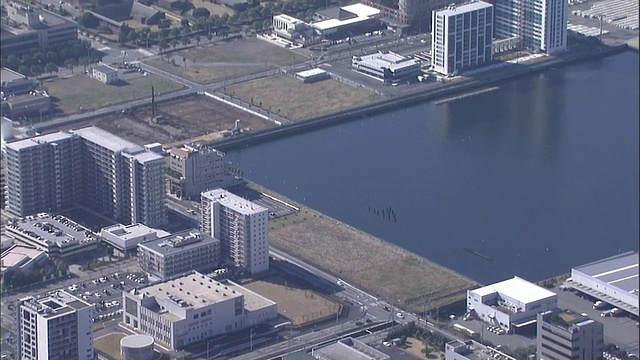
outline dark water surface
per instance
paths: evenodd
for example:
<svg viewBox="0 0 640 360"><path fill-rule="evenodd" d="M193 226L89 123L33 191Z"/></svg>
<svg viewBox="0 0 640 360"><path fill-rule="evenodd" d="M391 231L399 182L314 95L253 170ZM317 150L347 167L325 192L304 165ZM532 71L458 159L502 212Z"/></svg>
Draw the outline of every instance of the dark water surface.
<svg viewBox="0 0 640 360"><path fill-rule="evenodd" d="M627 53L567 67L502 84L498 90L443 104L426 103L227 153L228 159L244 170L245 177L342 221L439 263L482 283L492 282L517 275L533 281L569 272L571 267L629 250L638 250L639 232L639 57L637 53ZM380 215L386 207L392 209L396 217ZM471 251L483 254L493 260L474 255Z"/></svg>

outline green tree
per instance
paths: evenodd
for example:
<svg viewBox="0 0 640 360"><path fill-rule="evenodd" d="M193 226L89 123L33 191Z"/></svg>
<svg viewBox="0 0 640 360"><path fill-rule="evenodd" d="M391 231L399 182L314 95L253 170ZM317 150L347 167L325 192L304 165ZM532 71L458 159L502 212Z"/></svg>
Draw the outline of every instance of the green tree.
<svg viewBox="0 0 640 360"><path fill-rule="evenodd" d="M162 39L166 39L170 34L170 30L168 28L164 28L159 30L159 38Z"/></svg>
<svg viewBox="0 0 640 360"><path fill-rule="evenodd" d="M65 60L65 67L73 72L73 68L77 65L77 60L76 60L72 58L69 58Z"/></svg>
<svg viewBox="0 0 640 360"><path fill-rule="evenodd" d="M197 19L202 17L207 18L211 15L209 10L203 7L197 7L193 12L193 17Z"/></svg>
<svg viewBox="0 0 640 360"><path fill-rule="evenodd" d="M20 65L18 69L18 72L26 76L31 76L31 73L29 67L25 65Z"/></svg>
<svg viewBox="0 0 640 360"><path fill-rule="evenodd" d="M17 56L13 55L9 55L11 56L8 56L5 62L6 66L12 69L17 71L21 64L20 60Z"/></svg>
<svg viewBox="0 0 640 360"><path fill-rule="evenodd" d="M81 57L78 62L79 64L79 65L83 66L84 71L86 74L87 68L87 67L90 63L90 61L88 57L84 56L85 57Z"/></svg>
<svg viewBox="0 0 640 360"><path fill-rule="evenodd" d="M261 31L263 28L263 22L261 21L255 21L253 24L253 29L257 32Z"/></svg>
<svg viewBox="0 0 640 360"><path fill-rule="evenodd" d="M200 35L195 35L194 39L195 39L197 46L199 46L202 39Z"/></svg>
<svg viewBox="0 0 640 360"><path fill-rule="evenodd" d="M210 33L209 32L206 36L207 39L210 43L213 38L213 35Z"/></svg>
<svg viewBox="0 0 640 360"><path fill-rule="evenodd" d="M34 64L42 65L46 63L47 60L45 55L43 52L37 51L33 56L33 60Z"/></svg>
<svg viewBox="0 0 640 360"><path fill-rule="evenodd" d="M182 45L187 46L191 44L191 39L189 37L185 36L183 37L182 37L181 41Z"/></svg>
<svg viewBox="0 0 640 360"><path fill-rule="evenodd" d="M189 20L187 19L181 19L180 23L181 27L186 28L184 27L189 27Z"/></svg>
<svg viewBox="0 0 640 360"><path fill-rule="evenodd" d="M25 66L30 66L33 60L31 55L27 54L23 54L21 58L21 64Z"/></svg>
<svg viewBox="0 0 640 360"><path fill-rule="evenodd" d="M30 71L34 76L38 76L42 74L43 73L43 69L42 66L38 65L33 65L30 67Z"/></svg>
<svg viewBox="0 0 640 360"><path fill-rule="evenodd" d="M161 53L162 53L169 48L169 46L167 42L165 40L161 40L159 43L159 49Z"/></svg>
<svg viewBox="0 0 640 360"><path fill-rule="evenodd" d="M45 72L50 74L51 75L55 72L57 73L58 71L58 67L55 63L51 62L50 62L45 65L44 70Z"/></svg>
<svg viewBox="0 0 640 360"><path fill-rule="evenodd" d="M181 32L180 28L172 28L170 31L170 36L175 38L179 36Z"/></svg>
<svg viewBox="0 0 640 360"><path fill-rule="evenodd" d="M49 62L58 63L58 62L60 59L58 53L54 51L50 50L51 51L48 51L46 55Z"/></svg>
<svg viewBox="0 0 640 360"><path fill-rule="evenodd" d="M172 39L170 43L171 47L175 50L179 43L176 39Z"/></svg>
<svg viewBox="0 0 640 360"><path fill-rule="evenodd" d="M91 12L84 12L78 19L77 21L80 26L87 28L96 29L99 25L99 19L94 16Z"/></svg>

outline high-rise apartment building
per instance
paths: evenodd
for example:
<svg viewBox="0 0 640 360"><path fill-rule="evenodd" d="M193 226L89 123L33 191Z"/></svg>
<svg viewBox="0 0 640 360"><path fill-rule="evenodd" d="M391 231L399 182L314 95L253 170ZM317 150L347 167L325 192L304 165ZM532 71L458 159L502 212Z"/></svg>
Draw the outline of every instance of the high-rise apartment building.
<svg viewBox="0 0 640 360"><path fill-rule="evenodd" d="M244 269L253 274L269 270L269 214L268 209L222 189L216 189L202 193L201 198L202 215L201 222L202 231L210 236L220 240L221 244L221 260L231 260L237 267Z"/></svg>
<svg viewBox="0 0 640 360"><path fill-rule="evenodd" d="M520 38L522 47L536 51L542 51L548 54L555 54L566 50L567 36L568 2L564 0L495 0L495 37L502 39L516 37Z"/></svg>
<svg viewBox="0 0 640 360"><path fill-rule="evenodd" d="M452 75L464 69L478 66L492 60L493 6L481 1L455 6L451 6L445 9L433 12L432 33L432 66L435 71L443 74Z"/></svg>
<svg viewBox="0 0 640 360"><path fill-rule="evenodd" d="M56 291L42 298L27 297L19 300L16 308L18 329L18 359L25 360L62 360L71 359L90 360L94 359L93 336L93 307L88 303L64 291Z"/></svg>
<svg viewBox="0 0 640 360"><path fill-rule="evenodd" d="M225 188L231 185L234 180L234 176L225 168L224 153L216 150L197 146L184 145L181 147L175 147L170 150L167 159L167 167L168 193L178 198L197 199L203 191L219 188Z"/></svg>
<svg viewBox="0 0 640 360"><path fill-rule="evenodd" d="M537 359L542 360L599 360L603 358L604 344L604 328L603 324L569 310L554 309L539 313L537 319Z"/></svg>
<svg viewBox="0 0 640 360"><path fill-rule="evenodd" d="M18 216L24 216L42 212L55 212L67 209L78 204L86 206L113 219L126 224L141 223L151 227L158 227L166 222L164 171L165 167L164 157L114 135L97 127L88 127L68 132L59 132L8 143L6 147L7 167L7 211Z"/></svg>

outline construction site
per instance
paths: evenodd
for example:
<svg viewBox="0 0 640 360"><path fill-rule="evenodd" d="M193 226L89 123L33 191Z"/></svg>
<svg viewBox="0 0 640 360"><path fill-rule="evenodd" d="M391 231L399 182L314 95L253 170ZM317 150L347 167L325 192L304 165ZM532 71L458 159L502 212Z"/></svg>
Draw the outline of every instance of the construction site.
<svg viewBox="0 0 640 360"><path fill-rule="evenodd" d="M187 142L196 142L207 143L243 133L249 133L275 127L273 122L208 97L203 95L194 95L156 104L153 99L148 106L133 108L128 108L112 115L97 118L65 126L60 130L65 130L94 125L137 144L160 143L166 147L181 144Z"/></svg>

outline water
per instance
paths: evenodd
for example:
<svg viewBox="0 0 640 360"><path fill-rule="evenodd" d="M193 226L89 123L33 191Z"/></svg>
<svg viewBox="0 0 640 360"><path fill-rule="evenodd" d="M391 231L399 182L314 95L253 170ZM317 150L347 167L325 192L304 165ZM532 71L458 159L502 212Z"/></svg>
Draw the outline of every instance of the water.
<svg viewBox="0 0 640 360"><path fill-rule="evenodd" d="M628 53L584 63L505 83L498 90L440 105L427 103L227 153L228 159L241 167L247 178L340 220L437 262L482 283L497 281L516 275L534 281L569 272L571 267L629 250L638 250L639 228L639 158L638 53ZM392 208L396 221L375 214L386 208ZM472 254L469 249L491 257L490 261Z"/></svg>

